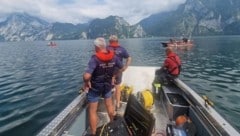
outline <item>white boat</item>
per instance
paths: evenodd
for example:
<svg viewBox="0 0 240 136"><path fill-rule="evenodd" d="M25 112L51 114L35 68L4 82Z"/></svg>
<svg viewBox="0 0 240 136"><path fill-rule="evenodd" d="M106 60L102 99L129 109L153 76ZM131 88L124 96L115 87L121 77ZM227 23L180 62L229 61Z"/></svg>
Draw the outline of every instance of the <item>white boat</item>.
<svg viewBox="0 0 240 136"><path fill-rule="evenodd" d="M154 103L152 108L150 111L154 118L154 122L153 126L147 125L147 129L152 130L150 134L141 134L144 135L150 135L154 136L161 135L165 136L170 135L174 135L179 136L184 134L179 132L175 121L177 117L184 114L189 117L192 123L196 127L195 135L198 136L228 136L226 135L235 136L239 136L240 134L237 130L232 127L212 106L208 99L204 99L201 97L178 78L173 81L173 84L162 85L161 87L153 85L155 76L155 71L158 67L148 67L130 66L124 73L123 80L123 84L128 85L133 87L133 93L135 96L139 92L146 89L151 90L154 95ZM88 132L89 128L88 124L86 97L86 93L81 93L78 97L73 100L60 114L43 129L38 133L38 136L80 136L84 135ZM108 123L109 119L101 99L100 101L98 110L99 120L98 125L101 126ZM128 107L127 102L122 102L122 108L119 113L125 116L126 110ZM136 128L139 126L135 126L137 131L142 130L142 128ZM118 130L112 129L111 131L120 131ZM185 135L189 135L186 131ZM143 110L140 114L145 112ZM132 132L130 135L134 135Z"/></svg>

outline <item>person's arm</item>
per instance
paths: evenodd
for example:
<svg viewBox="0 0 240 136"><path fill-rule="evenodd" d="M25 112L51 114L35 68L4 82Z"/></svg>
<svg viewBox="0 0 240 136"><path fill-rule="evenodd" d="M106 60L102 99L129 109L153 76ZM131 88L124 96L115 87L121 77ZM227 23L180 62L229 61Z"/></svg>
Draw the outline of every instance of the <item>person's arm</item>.
<svg viewBox="0 0 240 136"><path fill-rule="evenodd" d="M169 62L168 57L167 60L166 58L162 67L163 69L167 70L169 66Z"/></svg>
<svg viewBox="0 0 240 136"><path fill-rule="evenodd" d="M88 89L91 88L91 81L90 83L92 74L96 67L96 62L94 58L92 57L88 63L88 67L86 69L84 74L83 75L83 80L84 82L83 89L86 91L90 90Z"/></svg>
<svg viewBox="0 0 240 136"><path fill-rule="evenodd" d="M116 77L124 71L124 66L122 62L121 62L117 57L116 62L117 71L115 71L112 77L112 85L116 84L115 83L115 81Z"/></svg>
<svg viewBox="0 0 240 136"><path fill-rule="evenodd" d="M130 56L126 59L126 62L124 66L123 71L125 71L131 63L131 59L132 60Z"/></svg>
<svg viewBox="0 0 240 136"><path fill-rule="evenodd" d="M129 54L125 48L123 48L123 58L127 59L126 60L126 63L125 63L123 71L125 71L131 63L132 58L131 58Z"/></svg>
<svg viewBox="0 0 240 136"><path fill-rule="evenodd" d="M91 88L91 83L90 82L91 78L91 74L86 72L85 74L84 72L83 78L84 84L83 88L86 92L87 91Z"/></svg>

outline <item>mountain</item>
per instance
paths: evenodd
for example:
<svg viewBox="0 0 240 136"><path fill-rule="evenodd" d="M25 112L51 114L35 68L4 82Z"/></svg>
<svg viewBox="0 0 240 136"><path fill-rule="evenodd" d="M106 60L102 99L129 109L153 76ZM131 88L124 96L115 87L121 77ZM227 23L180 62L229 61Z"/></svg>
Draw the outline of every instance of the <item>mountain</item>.
<svg viewBox="0 0 240 136"><path fill-rule="evenodd" d="M180 5L177 10L170 12L156 14L144 19L139 23L143 28L145 32L149 35L156 36L169 36L192 35L211 35L234 34L240 34L240 0L187 0L184 4Z"/></svg>
<svg viewBox="0 0 240 136"><path fill-rule="evenodd" d="M90 23L89 28L88 35L89 33L89 38L94 38L100 36L104 36L106 37L110 35L108 34L116 34L120 37L122 38L126 38L125 35L127 35L128 31L130 28L130 26L123 18L115 16L110 16L104 19L95 19Z"/></svg>
<svg viewBox="0 0 240 136"><path fill-rule="evenodd" d="M88 24L82 24L74 25L70 23L61 23L55 22L57 23L53 23L51 28L50 31L50 32L47 39L52 40L60 40L65 39L63 40L80 39L87 39L87 37L86 33L88 29Z"/></svg>
<svg viewBox="0 0 240 136"><path fill-rule="evenodd" d="M92 21L91 22L89 26L88 33L89 38L95 38L99 36L107 37L107 38L112 34L116 34L120 38L138 37L142 37L146 34L145 33L140 25L135 26L132 26L126 21L121 17L115 16L110 16L104 19L96 19Z"/></svg>
<svg viewBox="0 0 240 136"><path fill-rule="evenodd" d="M110 16L104 19L95 19L88 23L84 24L79 24L75 25L70 23L61 23L57 22L53 23L49 23L36 17L31 16L25 13L21 14L22 13L14 13L9 16L5 21L0 23L0 41L23 41L46 40L55 40L88 39L92 39L101 36L107 38L112 34L117 34L120 38L137 37L143 37L147 34L143 30L143 28L139 25L130 26L128 22L125 21L122 17L114 16Z"/></svg>
<svg viewBox="0 0 240 136"><path fill-rule="evenodd" d="M68 23L49 23L43 20L25 13L13 13L3 22L0 23L0 41L25 41L46 40L61 40L74 39L78 39L83 38L81 39L87 38L86 32L88 27L88 24L81 24L75 25Z"/></svg>
<svg viewBox="0 0 240 136"><path fill-rule="evenodd" d="M173 11L155 14L148 17L142 20L138 23L134 25L131 25L121 17L116 16L112 16L102 19L95 19L85 24L58 23L60 22L51 23L24 13L15 13L9 16L4 22L0 22L0 41L22 41L45 40L55 40L78 39L92 39L101 36L107 38L112 34L116 34L121 38L136 38L157 36L187 36L196 35L194 36L203 35L240 35L240 0L186 0L186 2Z"/></svg>
<svg viewBox="0 0 240 136"><path fill-rule="evenodd" d="M0 23L0 40L7 41L19 41L23 40L26 41L30 41L42 39L46 39L45 38L49 32L50 24L47 22L38 18L31 16L25 13L22 14L18 13L13 13L15 14L11 14L5 21Z"/></svg>

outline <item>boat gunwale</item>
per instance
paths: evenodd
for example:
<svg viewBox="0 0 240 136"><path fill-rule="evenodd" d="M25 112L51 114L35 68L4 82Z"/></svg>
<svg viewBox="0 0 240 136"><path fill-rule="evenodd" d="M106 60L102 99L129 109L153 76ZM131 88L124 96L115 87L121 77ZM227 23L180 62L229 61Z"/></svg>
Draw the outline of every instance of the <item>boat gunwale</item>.
<svg viewBox="0 0 240 136"><path fill-rule="evenodd" d="M215 129L217 134L222 135L231 135L235 136L240 135L238 131L221 116L214 108L210 106L206 107L205 105L205 101L201 98L199 94L198 94L177 77L174 81L175 85L181 89L184 96L185 95L190 101L192 106L191 106L197 114L196 110L202 112L201 114L202 116L206 116L209 124L205 124L206 122L203 123L208 126L211 125ZM62 118L64 113L65 118L67 116L65 112L66 112L66 109L71 109L71 110L67 110L68 112L68 116L73 115L71 111L75 108L78 107L77 111L83 111L81 110L85 107L82 106L86 103L86 93L84 92L81 94L76 98L53 120L37 135L39 136L60 135L60 133L63 133L65 128L67 127L59 127L65 125L66 125L64 121L66 121L66 119ZM140 67L141 69L154 70L158 69L158 67L155 67L147 66L145 67ZM140 66L130 66L128 69L136 70ZM57 120L61 119L61 121ZM78 105L80 104L81 106ZM203 110L198 110L201 109ZM76 110L75 113L76 115Z"/></svg>
<svg viewBox="0 0 240 136"><path fill-rule="evenodd" d="M230 135L235 136L239 135L240 136L240 133L228 122L212 107L210 106L206 107L205 105L205 101L201 98L199 94L195 93L197 92L193 90L182 81L178 78L176 78L175 80L174 78L174 83L181 89L188 98L190 100L195 104L193 108L198 111L198 112L195 113L201 112L201 116L205 116L205 119L209 121L207 122L212 125L210 126L213 127L218 135L220 132L220 135Z"/></svg>
<svg viewBox="0 0 240 136"><path fill-rule="evenodd" d="M78 115L84 108L86 104L86 92L83 92L78 96L61 112L46 126L36 135L39 136L50 136L55 135L53 136L61 135L64 131L66 129L70 126L71 123Z"/></svg>

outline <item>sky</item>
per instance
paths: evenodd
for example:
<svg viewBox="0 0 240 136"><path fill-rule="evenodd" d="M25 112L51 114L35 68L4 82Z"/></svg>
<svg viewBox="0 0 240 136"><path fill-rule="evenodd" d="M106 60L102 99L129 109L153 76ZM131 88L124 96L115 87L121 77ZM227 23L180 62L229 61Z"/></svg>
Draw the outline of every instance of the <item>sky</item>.
<svg viewBox="0 0 240 136"><path fill-rule="evenodd" d="M79 23L86 23L93 19L98 18L102 19L107 17L111 15L122 17L129 23L132 25L137 23L141 20L153 14L168 11L175 10L179 5L184 3L187 0L0 0L0 21L4 19L8 15L11 13L18 12L22 13L24 12L34 16L40 17L40 18L48 21L49 22L57 22L78 24Z"/></svg>

